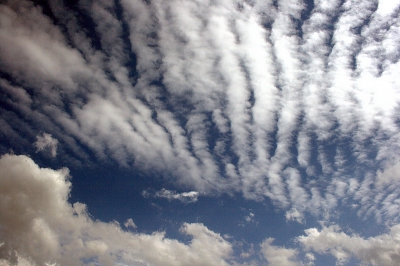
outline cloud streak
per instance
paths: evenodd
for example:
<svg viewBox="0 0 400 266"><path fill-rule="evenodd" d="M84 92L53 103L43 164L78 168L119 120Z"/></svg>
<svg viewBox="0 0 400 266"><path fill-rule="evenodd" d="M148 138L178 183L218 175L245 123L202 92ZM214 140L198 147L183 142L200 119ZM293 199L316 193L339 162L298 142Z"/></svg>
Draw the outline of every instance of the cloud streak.
<svg viewBox="0 0 400 266"><path fill-rule="evenodd" d="M160 198L164 198L170 201L172 200L176 200L180 201L184 203L193 203L197 201L200 193L196 191L194 191L178 193L175 191L168 190L166 189L162 189L162 190L152 193L148 191L143 191L142 195L147 198L149 197Z"/></svg>

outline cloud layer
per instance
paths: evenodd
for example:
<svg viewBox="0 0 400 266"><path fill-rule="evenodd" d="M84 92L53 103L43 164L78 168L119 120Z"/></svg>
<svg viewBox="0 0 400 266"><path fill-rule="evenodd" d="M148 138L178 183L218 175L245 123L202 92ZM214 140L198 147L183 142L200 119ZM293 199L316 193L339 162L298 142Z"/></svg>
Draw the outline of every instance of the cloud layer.
<svg viewBox="0 0 400 266"><path fill-rule="evenodd" d="M24 0L12 0L0 4L0 87L1 91L0 136L8 142L1 147L4 154L11 147L18 151L26 151L43 131L58 140L58 151L67 165L111 159L122 166L160 173L177 186L207 194L240 193L247 199L270 199L276 207L287 211L288 219L301 221L304 213L326 218L338 206L353 207L359 215L392 225L400 220L398 164L399 145L400 49L399 1L314 1L312 6L309 1L156 1L152 2L124 0L115 2L83 0L72 6L54 0L41 7ZM35 220L32 234L45 230L47 225ZM35 147L50 147L44 134ZM55 241L53 235L42 234L38 241ZM57 250L45 249L46 254L57 254ZM159 243L167 241L158 234ZM95 242L96 250L103 245ZM73 212L63 204L66 212ZM184 232L192 232L187 225ZM84 219L81 214L73 219Z"/></svg>

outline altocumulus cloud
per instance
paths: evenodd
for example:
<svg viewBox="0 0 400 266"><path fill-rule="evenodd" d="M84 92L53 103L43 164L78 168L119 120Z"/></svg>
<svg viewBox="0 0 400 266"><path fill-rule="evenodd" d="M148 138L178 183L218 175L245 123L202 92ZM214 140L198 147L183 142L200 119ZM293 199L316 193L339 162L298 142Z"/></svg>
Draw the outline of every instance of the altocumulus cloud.
<svg viewBox="0 0 400 266"><path fill-rule="evenodd" d="M1 5L1 70L13 79L1 78L2 90L7 96L1 118L3 136L13 136L17 147L40 133L26 124L33 123L59 141L59 149L69 161L91 160L87 148L99 160L111 158L123 166L131 166L173 174L178 184L207 193L242 193L244 197L252 199L270 198L279 207L317 214L329 212L344 199L358 203L383 191L376 187L365 191L366 182L376 183L375 172L397 164L398 138L397 110L398 106L398 28L396 4L391 9L383 2L365 1L361 4L353 2L317 1L310 11L306 4L298 1L278 1L277 6L267 1L239 2L235 1L199 2L159 1L149 4L139 1L121 1L117 7L115 3L81 1L75 8L92 17L98 45L94 45L92 36L79 22L77 12L57 1L48 1L53 17L46 16L40 8L27 1L8 1ZM35 144L56 146L44 137ZM306 11L310 16L301 23L301 36L298 29L301 17ZM361 208L362 213L386 203L378 202L373 206ZM385 212L376 216L384 215L397 221L397 214ZM380 188L388 183L379 182Z"/></svg>
<svg viewBox="0 0 400 266"><path fill-rule="evenodd" d="M359 217L371 218L395 231L400 218L399 146L400 56L400 2L385 0L348 1L330 0L308 1L287 0L277 1L146 1L132 0L110 1L78 1L73 5L53 0L46 2L45 8L24 0L11 0L0 3L0 88L1 92L0 119L1 153L11 149L29 154L33 142L38 150L48 149L67 166L112 160L123 167L161 173L183 191L201 191L204 195L239 194L247 199L271 201L277 209L286 212L287 220L303 221L308 214L328 221L332 212L341 207L352 207ZM70 207L67 203L70 184L64 172L40 169L28 158L7 156L2 159L30 166L8 185L16 191L27 189L19 180L28 174L34 188L57 200L47 203L35 198L36 193L25 190L30 201L16 203L14 214L0 217L10 232L21 232L19 242L6 233L1 249L9 261L18 256L40 263L63 262L61 254L71 254L71 262L79 264L81 258L95 258L106 264L113 260L129 260L133 256L156 264L162 260L140 251L134 256L119 245L115 246L109 230L114 230L123 243L157 243L174 257L175 248L188 251L186 261L195 260L197 247L207 246L203 241L214 241L219 248L202 258L228 264L231 245L201 224L185 224L181 231L194 237L191 246L165 238L163 234L143 235L124 232L118 225L92 221L80 203ZM307 248L316 252L331 252L339 260L354 256L368 263L395 265L396 250L393 256L366 258L362 250L351 249L340 242L323 250L304 244ZM287 263L296 263L297 250L271 247L272 239L263 243L263 255L284 254ZM159 197L193 200L197 197L165 191L159 192ZM345 239L344 234L329 228L307 232L307 239L321 240L317 235L329 230ZM25 236L37 237L41 252L35 251ZM35 171L42 173L49 183L34 178ZM18 204L30 204L27 212L18 211ZM346 235L353 241L374 241ZM393 233L375 239L391 238L397 234ZM57 213L63 213L67 218L61 219ZM303 237L298 243L307 243Z"/></svg>

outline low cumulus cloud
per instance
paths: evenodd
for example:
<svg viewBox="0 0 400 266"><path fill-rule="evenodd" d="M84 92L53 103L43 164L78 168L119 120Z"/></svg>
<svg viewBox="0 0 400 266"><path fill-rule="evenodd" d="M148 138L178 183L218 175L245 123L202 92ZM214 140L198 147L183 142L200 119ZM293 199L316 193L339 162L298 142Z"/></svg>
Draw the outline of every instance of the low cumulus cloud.
<svg viewBox="0 0 400 266"><path fill-rule="evenodd" d="M232 254L232 245L218 234L211 231L202 224L194 223L190 224L184 223L180 230L181 233L193 237L189 244L185 244L173 239L166 238L164 232L155 232L151 235L127 232L121 229L118 223L105 223L93 220L89 217L85 205L81 203L76 203L72 205L67 202L71 187L67 169L55 170L39 167L29 158L25 156L5 155L0 160L0 225L1 229L0 244L0 255L1 263L16 265L80 265L98 263L105 265L229 265L228 261ZM135 227L133 220L128 220L125 226Z"/></svg>
<svg viewBox="0 0 400 266"><path fill-rule="evenodd" d="M267 265L276 266L282 265L291 266L298 266L299 264L296 257L298 255L298 251L295 249L290 249L282 247L275 246L271 245L274 240L273 238L267 238L261 245L262 253L269 264Z"/></svg>
<svg viewBox="0 0 400 266"><path fill-rule="evenodd" d="M368 265L400 265L400 251L399 247L400 243L400 225L395 225L390 228L389 233L367 238L367 239L357 235L349 235L340 230L339 226L334 226L324 227L320 230L312 228L305 231L306 235L297 238L298 242L303 245L305 249L313 251L320 254L330 254L335 257L340 265L343 264L351 258L356 258L360 261Z"/></svg>
<svg viewBox="0 0 400 266"><path fill-rule="evenodd" d="M183 223L180 232L191 237L190 241L186 243L165 237L165 232L157 232L146 234L123 230L118 222L107 223L92 219L83 203L70 204L68 200L72 186L70 181L68 169L54 170L40 167L28 156L2 155L0 162L0 226L1 230L0 241L0 265L17 265L24 266L47 265L90 265L94 264L107 265L211 265L241 265L233 255L234 245L219 234L208 229L205 225L198 223ZM375 265L398 265L400 261L399 241L400 237L400 225L393 225L388 233L365 239L356 235L347 235L337 226L324 227L320 229L312 228L306 230L305 234L296 238L297 248L287 248L273 245L274 239L268 238L263 241L259 250L241 251L241 259L250 259L242 265L256 265L265 263L265 261L254 262L251 255L260 251L269 265L313 265L316 259L313 253L330 254L341 264L353 257L364 263ZM123 226L135 229L137 225L129 218Z"/></svg>
<svg viewBox="0 0 400 266"><path fill-rule="evenodd" d="M349 235L342 231L339 226L333 225L319 229L312 228L305 230L305 234L296 238L294 241L300 245L295 248L287 248L272 245L274 238L267 238L261 245L261 252L270 265L286 265L291 266L310 265L319 264L314 253L321 255L329 254L336 259L336 265L345 265L351 259L356 259L362 264L376 266L381 265L388 266L399 265L400 261L400 249L398 248L400 244L400 225L397 224L389 228L388 233L382 234L374 237L364 238L358 235L354 234Z"/></svg>

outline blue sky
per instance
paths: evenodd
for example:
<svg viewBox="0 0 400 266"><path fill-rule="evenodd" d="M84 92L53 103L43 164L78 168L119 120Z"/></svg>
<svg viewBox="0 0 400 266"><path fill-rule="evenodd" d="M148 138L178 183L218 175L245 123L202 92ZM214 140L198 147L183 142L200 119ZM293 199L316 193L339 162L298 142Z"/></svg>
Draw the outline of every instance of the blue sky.
<svg viewBox="0 0 400 266"><path fill-rule="evenodd" d="M243 265L400 265L400 160L399 156L400 64L400 1L271 0L159 1L124 0L108 1L39 1L11 0L0 3L0 265Z"/></svg>

